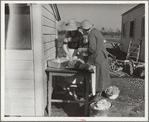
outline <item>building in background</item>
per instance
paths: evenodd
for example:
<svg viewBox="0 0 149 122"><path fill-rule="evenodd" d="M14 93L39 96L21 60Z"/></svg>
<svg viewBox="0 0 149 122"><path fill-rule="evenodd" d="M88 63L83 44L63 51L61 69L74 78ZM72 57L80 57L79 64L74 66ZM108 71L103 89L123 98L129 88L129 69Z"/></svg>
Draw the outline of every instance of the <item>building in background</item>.
<svg viewBox="0 0 149 122"><path fill-rule="evenodd" d="M138 5L134 7L126 12L122 14L122 34L121 38L122 44L122 50L127 53L130 41L131 40L136 43L140 43L140 53L139 60L141 61L145 61L145 4L138 4ZM148 41L147 39L146 41Z"/></svg>

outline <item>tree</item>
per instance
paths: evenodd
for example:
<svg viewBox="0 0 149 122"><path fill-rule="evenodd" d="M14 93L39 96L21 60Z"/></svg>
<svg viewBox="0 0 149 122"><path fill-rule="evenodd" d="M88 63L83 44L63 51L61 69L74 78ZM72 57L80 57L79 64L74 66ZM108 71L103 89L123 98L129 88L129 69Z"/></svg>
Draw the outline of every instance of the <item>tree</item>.
<svg viewBox="0 0 149 122"><path fill-rule="evenodd" d="M116 35L119 37L121 34L121 32L117 27L116 31Z"/></svg>
<svg viewBox="0 0 149 122"><path fill-rule="evenodd" d="M109 28L108 33L109 36L110 34L112 38L113 36L113 29L111 28Z"/></svg>
<svg viewBox="0 0 149 122"><path fill-rule="evenodd" d="M101 33L104 35L106 35L106 29L103 27L102 26Z"/></svg>

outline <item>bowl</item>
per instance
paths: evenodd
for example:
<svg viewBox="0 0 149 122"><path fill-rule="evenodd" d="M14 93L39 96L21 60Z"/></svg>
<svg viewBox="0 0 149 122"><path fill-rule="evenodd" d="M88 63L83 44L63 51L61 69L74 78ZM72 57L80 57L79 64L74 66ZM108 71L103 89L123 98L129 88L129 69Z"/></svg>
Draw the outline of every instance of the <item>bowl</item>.
<svg viewBox="0 0 149 122"><path fill-rule="evenodd" d="M116 99L119 95L120 91L118 87L114 86L111 86L105 90L106 96L110 99Z"/></svg>
<svg viewBox="0 0 149 122"><path fill-rule="evenodd" d="M106 100L106 102L108 102L108 104L107 104L108 106L105 106L105 104L100 103L98 104L98 102L94 102L90 104L90 116L94 116L94 117L107 117L109 110L111 108L112 104L110 102ZM95 107L96 104L98 104L97 106ZM108 105L109 104L109 105Z"/></svg>
<svg viewBox="0 0 149 122"><path fill-rule="evenodd" d="M116 99L119 95L120 94L110 95L106 93L106 96L110 99L114 99L112 100Z"/></svg>

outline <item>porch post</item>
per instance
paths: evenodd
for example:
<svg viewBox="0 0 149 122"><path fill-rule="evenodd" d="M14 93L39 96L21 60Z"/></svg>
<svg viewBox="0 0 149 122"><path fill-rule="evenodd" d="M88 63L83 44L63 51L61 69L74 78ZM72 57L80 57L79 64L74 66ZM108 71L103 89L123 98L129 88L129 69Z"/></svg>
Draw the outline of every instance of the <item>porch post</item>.
<svg viewBox="0 0 149 122"><path fill-rule="evenodd" d="M43 94L44 96L43 91L43 75L44 71L43 64L43 50L42 33L42 20L41 9L41 5L39 4L33 4L31 5L32 17L32 25L33 39L32 37L33 41L33 45L34 61L34 65L35 81L35 115L38 116L43 116L44 114L44 99Z"/></svg>

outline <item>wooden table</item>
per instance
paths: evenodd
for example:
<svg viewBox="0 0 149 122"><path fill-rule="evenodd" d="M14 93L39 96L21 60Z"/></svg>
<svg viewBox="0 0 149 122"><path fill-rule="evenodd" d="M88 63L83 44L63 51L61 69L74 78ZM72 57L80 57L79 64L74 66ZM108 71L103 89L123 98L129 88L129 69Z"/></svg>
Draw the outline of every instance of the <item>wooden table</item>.
<svg viewBox="0 0 149 122"><path fill-rule="evenodd" d="M48 113L50 117L51 113L51 103L54 102L60 102L75 103L83 103L81 102L85 103L85 108L84 115L87 116L89 115L88 108L88 103L89 87L89 82L91 82L91 75L93 72L94 71L84 70L78 70L66 69L50 68L48 67L46 70L47 74L49 78L48 83L47 81L48 85L48 104L47 102L48 106ZM75 75L79 75L84 77L85 79L84 83L85 85L85 101L81 101L69 100L56 99L52 99L52 97L51 96L53 91L52 82L53 82L55 81L52 81L52 77L54 76L71 76Z"/></svg>

